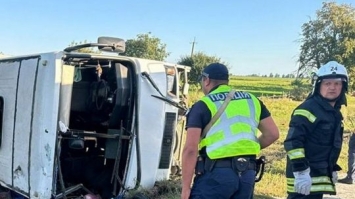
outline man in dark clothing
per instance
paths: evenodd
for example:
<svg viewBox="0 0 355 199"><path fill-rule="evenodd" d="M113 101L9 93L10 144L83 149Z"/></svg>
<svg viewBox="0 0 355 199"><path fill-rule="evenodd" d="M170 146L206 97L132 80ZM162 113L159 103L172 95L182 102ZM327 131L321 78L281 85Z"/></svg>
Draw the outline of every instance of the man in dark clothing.
<svg viewBox="0 0 355 199"><path fill-rule="evenodd" d="M286 170L288 199L319 199L323 198L323 194L336 194L335 187L337 180L337 171L342 169L336 164L340 154L342 143L343 130L342 115L340 111L341 105L346 104L346 99L345 95L348 85L348 75L344 66L334 61L331 61L319 68L313 87L313 91L306 100L293 111L289 127L288 134L284 143L284 147L287 153L287 161Z"/></svg>
<svg viewBox="0 0 355 199"><path fill-rule="evenodd" d="M337 181L340 183L349 184L353 184L355 179L355 132L352 132L350 136L348 150L348 169L346 177Z"/></svg>
<svg viewBox="0 0 355 199"><path fill-rule="evenodd" d="M201 77L201 86L205 96L199 101L194 104L187 115L187 135L182 160L182 190L181 199L230 199L251 198L253 191L255 180L256 155L261 151L259 150L267 147L277 140L279 136L279 132L269 112L263 103L253 95L249 93L241 91L233 91L228 84L229 72L224 64L214 63L207 66L203 71ZM231 100L219 118L207 132L206 136L202 136L202 133L211 119L217 112L227 98L231 96ZM196 175L192 189L190 188L195 170ZM262 135L257 138L257 128L261 131ZM196 161L199 154L199 162Z"/></svg>

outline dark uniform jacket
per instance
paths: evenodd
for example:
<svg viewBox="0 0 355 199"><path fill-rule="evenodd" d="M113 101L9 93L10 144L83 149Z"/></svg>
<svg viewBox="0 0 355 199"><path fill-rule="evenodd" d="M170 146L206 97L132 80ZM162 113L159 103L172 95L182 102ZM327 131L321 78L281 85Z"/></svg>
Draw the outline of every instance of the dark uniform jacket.
<svg viewBox="0 0 355 199"><path fill-rule="evenodd" d="M287 184L287 189L288 193L294 193L294 177L293 172L305 170L310 166L312 181L311 193L324 193L335 194L334 184L332 181L332 171L337 171L341 169L336 163L340 154L342 143L343 129L342 116L339 105L331 106L328 102L318 95L314 95L305 101L294 110L290 121L288 134L284 144L285 149L287 153L287 164L286 168Z"/></svg>

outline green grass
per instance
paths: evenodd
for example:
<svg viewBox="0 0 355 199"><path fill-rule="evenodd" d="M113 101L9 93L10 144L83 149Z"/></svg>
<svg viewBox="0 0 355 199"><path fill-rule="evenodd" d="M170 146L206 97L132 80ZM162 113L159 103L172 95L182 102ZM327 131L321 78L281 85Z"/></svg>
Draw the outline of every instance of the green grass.
<svg viewBox="0 0 355 199"><path fill-rule="evenodd" d="M230 78L230 85L241 90L250 91L256 91L272 93L273 92L277 93L286 92L290 91L292 89L291 82L295 79L287 78L274 78L252 77L240 77L234 76Z"/></svg>
<svg viewBox="0 0 355 199"><path fill-rule="evenodd" d="M286 98L273 99L275 98L266 98L265 96L278 94L288 92L292 89L291 82L295 79L249 77L232 77L230 83L232 87L238 90L242 90L249 91L260 97L271 113L280 131L280 138L272 145L262 151L261 155L265 155L267 159L266 171L261 181L256 184L255 191L255 199L272 199L276 197L286 197L286 179L285 174L286 154L283 148L283 142L286 136L291 113L294 108L302 102L298 101L294 101ZM347 153L349 132L354 131L355 127L355 98L348 96L348 107L343 107L342 112L344 116L345 130L343 147L338 164L343 168L342 172L346 172L347 168ZM168 190L163 194L151 196L148 197L154 198L175 199L180 198L180 184L179 180L163 182L155 188L155 192L164 193L161 191L156 191L157 189ZM196 101L204 95L196 87L192 87L190 97L189 95L190 106ZM165 188L168 186L175 187L173 188ZM151 193L153 191L147 191Z"/></svg>
<svg viewBox="0 0 355 199"><path fill-rule="evenodd" d="M267 96L282 96L287 95L292 88L291 83L294 79L288 78L274 78L252 77L239 77L233 76L230 81L230 85L235 88L239 90L247 91L253 94L258 97Z"/></svg>
<svg viewBox="0 0 355 199"><path fill-rule="evenodd" d="M275 96L284 95L288 93L292 89L291 82L295 80L294 79L288 78L277 78L257 77L232 76L229 83L232 87L238 89L238 90L247 91L257 96L257 97L268 96ZM199 90L200 86L194 86L194 85L190 88L193 92L193 94ZM309 80L305 79L304 81L305 83Z"/></svg>
<svg viewBox="0 0 355 199"><path fill-rule="evenodd" d="M284 96L288 94L292 88L291 83L295 79L287 78L276 78L254 77L248 77L232 76L229 83L231 87L241 91L246 91L251 93L258 97ZM190 89L189 102L189 106L190 106L199 99L203 96L200 85L191 85Z"/></svg>

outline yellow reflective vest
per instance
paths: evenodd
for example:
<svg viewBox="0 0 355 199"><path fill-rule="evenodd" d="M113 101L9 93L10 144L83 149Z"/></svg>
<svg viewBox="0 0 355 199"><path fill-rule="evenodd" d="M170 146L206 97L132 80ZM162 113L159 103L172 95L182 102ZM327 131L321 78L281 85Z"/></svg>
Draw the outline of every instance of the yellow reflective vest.
<svg viewBox="0 0 355 199"><path fill-rule="evenodd" d="M260 121L261 107L259 100L253 95L249 93L237 90L232 99L220 117L210 129L207 133L205 138L202 139L199 144L199 149L206 147L207 156L211 159L216 159L228 157L232 157L242 155L257 155L260 151L260 145L257 138L258 126ZM211 118L216 114L219 108L223 103L231 89L228 85L220 85L219 87L201 99L207 106L211 113Z"/></svg>

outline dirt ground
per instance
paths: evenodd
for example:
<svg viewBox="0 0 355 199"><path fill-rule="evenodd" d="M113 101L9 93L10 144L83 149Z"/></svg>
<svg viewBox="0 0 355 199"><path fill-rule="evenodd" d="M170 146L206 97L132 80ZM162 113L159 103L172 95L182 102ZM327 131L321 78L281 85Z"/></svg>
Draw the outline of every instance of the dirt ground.
<svg viewBox="0 0 355 199"><path fill-rule="evenodd" d="M325 195L324 194L323 199L355 199L355 184L350 185L346 184L338 183L336 185L337 195L333 196L334 195ZM339 179L343 178L347 175L344 173L344 174L340 173L339 175ZM286 199L284 198L275 198L278 199Z"/></svg>
<svg viewBox="0 0 355 199"><path fill-rule="evenodd" d="M350 185L346 184L338 183L336 185L337 194L336 196L324 195L323 199L354 199L355 197L355 184ZM346 176L346 174L339 174L339 179L340 179Z"/></svg>

